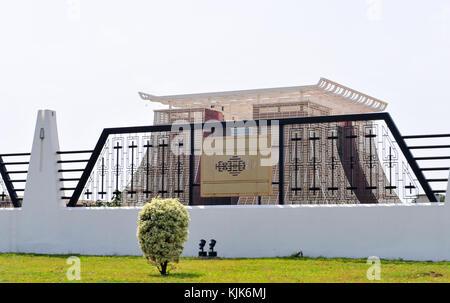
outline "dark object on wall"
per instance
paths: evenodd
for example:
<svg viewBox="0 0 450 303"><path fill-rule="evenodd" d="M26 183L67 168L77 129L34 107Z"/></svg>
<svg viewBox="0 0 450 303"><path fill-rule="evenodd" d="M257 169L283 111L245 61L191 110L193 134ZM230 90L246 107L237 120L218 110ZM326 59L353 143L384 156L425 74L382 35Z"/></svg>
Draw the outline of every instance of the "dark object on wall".
<svg viewBox="0 0 450 303"><path fill-rule="evenodd" d="M293 257L298 258L303 258L303 253L300 249L300 251L294 254Z"/></svg>
<svg viewBox="0 0 450 303"><path fill-rule="evenodd" d="M201 238L199 245L199 250L200 250L198 254L199 257L205 257L207 256L207 252L204 251L204 248L206 244L206 240L202 239Z"/></svg>
<svg viewBox="0 0 450 303"><path fill-rule="evenodd" d="M216 240L212 239L211 238L209 245L209 251L208 256L211 257L217 257L217 253L218 252L214 251L214 248L216 244Z"/></svg>

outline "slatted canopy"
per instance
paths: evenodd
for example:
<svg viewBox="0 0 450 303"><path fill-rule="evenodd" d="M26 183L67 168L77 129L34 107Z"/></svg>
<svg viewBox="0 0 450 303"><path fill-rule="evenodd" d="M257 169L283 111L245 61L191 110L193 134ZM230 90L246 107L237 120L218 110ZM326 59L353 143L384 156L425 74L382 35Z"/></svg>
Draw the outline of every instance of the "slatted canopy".
<svg viewBox="0 0 450 303"><path fill-rule="evenodd" d="M157 96L141 92L138 93L142 99L167 105L171 108L190 108L197 107L212 108L218 110L223 111L227 119L252 119L252 108L254 104L286 103L302 101L309 101L330 108L333 115L344 114L351 114L377 112L384 111L388 104L385 102L322 77L316 85L243 90L233 91L177 95Z"/></svg>

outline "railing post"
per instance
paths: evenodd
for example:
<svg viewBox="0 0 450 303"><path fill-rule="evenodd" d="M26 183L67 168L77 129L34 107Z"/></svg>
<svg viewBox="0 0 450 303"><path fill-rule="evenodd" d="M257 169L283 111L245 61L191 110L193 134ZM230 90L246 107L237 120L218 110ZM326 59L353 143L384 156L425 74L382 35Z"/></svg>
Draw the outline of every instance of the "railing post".
<svg viewBox="0 0 450 303"><path fill-rule="evenodd" d="M278 162L279 172L279 180L278 185L279 185L278 189L279 193L279 203L280 205L284 204L284 124L280 122L279 127L279 158Z"/></svg>
<svg viewBox="0 0 450 303"><path fill-rule="evenodd" d="M190 144L189 165L189 198L188 205L193 205L193 186L194 180L195 164L194 145L195 141L194 139L195 131L194 127L191 127L190 132Z"/></svg>

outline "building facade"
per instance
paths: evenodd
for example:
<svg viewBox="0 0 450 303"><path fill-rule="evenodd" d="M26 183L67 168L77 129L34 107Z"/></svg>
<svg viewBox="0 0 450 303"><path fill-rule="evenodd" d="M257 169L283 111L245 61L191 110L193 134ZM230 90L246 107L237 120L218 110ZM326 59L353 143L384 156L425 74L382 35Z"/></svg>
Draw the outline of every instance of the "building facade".
<svg viewBox="0 0 450 303"><path fill-rule="evenodd" d="M392 169L392 155L382 156L380 150L384 145L381 126L371 121L362 122L318 123L290 125L284 131L284 153L286 157L283 164L284 186L284 204L400 203L395 178L386 175L387 170ZM154 111L154 125L170 124L182 121L192 122L254 120L272 120L290 118L324 116L380 112L385 110L387 103L332 81L322 78L316 85L210 93L164 96L156 96L144 93L139 93L143 100L168 105L168 109ZM154 149L142 159L136 177L144 176L150 162L155 166L151 181L152 192L164 196L178 197L183 203L187 204L189 157L170 153L167 148L178 134L167 132L152 135L151 145L163 147ZM200 170L201 154L195 156L194 200L192 205L243 204L278 204L279 200L279 164L273 165L273 192L268 196L206 198L200 196L201 177ZM137 182L139 188L144 188L144 178ZM136 199L144 203L147 198L137 195ZM178 143L181 147L186 146L187 137L183 143ZM272 148L279 149L277 142ZM209 133L203 133L203 137L209 136ZM145 161L149 156L153 161Z"/></svg>

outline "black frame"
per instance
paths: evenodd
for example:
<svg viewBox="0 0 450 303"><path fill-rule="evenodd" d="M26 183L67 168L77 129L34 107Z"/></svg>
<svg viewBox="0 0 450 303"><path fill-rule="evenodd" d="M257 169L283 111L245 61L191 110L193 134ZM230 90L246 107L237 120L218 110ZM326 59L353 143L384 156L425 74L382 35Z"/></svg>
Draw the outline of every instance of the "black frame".
<svg viewBox="0 0 450 303"><path fill-rule="evenodd" d="M284 177L284 158L284 126L294 124L328 123L339 122L384 120L386 124L414 173L427 196L430 202L438 202L433 192L421 169L419 167L416 160L412 154L404 139L401 135L397 127L389 113L385 112L380 113L353 114L345 115L323 116L262 120L267 122L267 125L271 125L271 121L277 121L279 128L279 177L278 183L279 189L279 204L284 204ZM75 207L79 199L93 169L109 136L117 134L152 132L168 132L172 130L172 125L153 125L151 126L121 127L119 128L106 128L103 130L79 181L67 205L69 207ZM189 205L193 200L192 188L199 185L194 183L194 135L196 129L203 129L204 124L208 125L208 121L203 123L180 124L179 126L190 127L191 133L190 140L191 144L189 183ZM228 122L224 121L220 123L225 131ZM256 126L260 126L260 120L255 120ZM238 123L245 123L248 121L232 121Z"/></svg>

